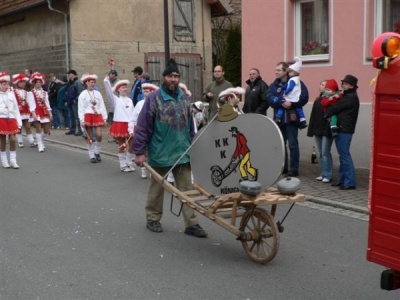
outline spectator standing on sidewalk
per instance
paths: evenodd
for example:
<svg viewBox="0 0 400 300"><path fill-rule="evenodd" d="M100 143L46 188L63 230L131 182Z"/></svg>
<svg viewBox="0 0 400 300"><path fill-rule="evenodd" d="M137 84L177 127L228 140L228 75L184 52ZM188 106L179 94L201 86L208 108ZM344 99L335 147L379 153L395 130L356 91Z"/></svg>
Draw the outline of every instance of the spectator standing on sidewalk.
<svg viewBox="0 0 400 300"><path fill-rule="evenodd" d="M69 70L67 74L69 79L66 94L66 101L65 105L68 107L70 119L70 123L69 130L64 134L69 135L82 136L82 130L80 125L81 121L79 120L78 111L78 98L83 89L83 85L79 80L77 76L77 72L74 70Z"/></svg>
<svg viewBox="0 0 400 300"><path fill-rule="evenodd" d="M318 149L319 155L320 171L320 175L315 179L324 183L328 183L332 181L333 169L333 163L331 151L333 140L330 128L329 121L325 117L324 108L321 102L323 93L325 92L325 85L328 80L324 80L320 82L319 89L319 96L315 100L312 108L307 132L307 136L314 137Z"/></svg>
<svg viewBox="0 0 400 300"><path fill-rule="evenodd" d="M301 93L298 102L294 103L284 100L283 97L284 90L282 86L289 81L288 70L289 64L285 62L279 62L275 68L275 73L276 79L269 86L267 94L267 97L270 107L274 108L274 116L275 116L279 108L284 108L284 111L281 124L279 124L281 132L282 133L285 145L285 161L283 173L289 176L299 176L299 163L300 155L298 139L298 132L300 125L299 119L295 110L297 108L304 106L308 101L309 96L307 88L304 83L300 80L301 88ZM288 144L290 153L290 160L288 157L287 143ZM294 115L294 120L290 117Z"/></svg>
<svg viewBox="0 0 400 300"><path fill-rule="evenodd" d="M28 97L28 93L25 89L26 84L29 79L22 73L18 74L12 75L12 80L15 86L14 90L14 94L17 101L20 114L22 121L23 126L25 129L28 140L31 148L38 147L33 137L31 126L30 124L33 120L31 116L31 110L29 106ZM24 147L23 140L22 131L21 127L21 131L16 135L19 147L22 148Z"/></svg>
<svg viewBox="0 0 400 300"><path fill-rule="evenodd" d="M25 69L24 70L24 74L28 79L28 80L25 86L25 90L29 92L33 89L33 85L30 83L30 79L33 72L32 73L32 69L27 69L29 68Z"/></svg>
<svg viewBox="0 0 400 300"><path fill-rule="evenodd" d="M147 154L148 163L160 176L165 176L171 167L175 165L172 171L175 179L175 184L180 191L184 192L192 189L190 161L189 153L183 154L190 145L194 136L194 124L191 112L191 103L179 87L180 75L176 62L171 58L163 74L163 82L160 88L148 95L138 119L133 146L135 155L135 163L142 168ZM146 227L152 232L162 232L161 220L163 212L164 189L152 175L146 205L146 216L147 222ZM185 234L201 237L207 236L207 232L199 225L195 211L187 205L183 205L182 211L185 225Z"/></svg>
<svg viewBox="0 0 400 300"><path fill-rule="evenodd" d="M138 66L137 66L130 72L132 72L135 80L134 80L131 91L130 96L131 100L132 99L134 106L136 106L141 89L141 76L143 72L143 71L142 67Z"/></svg>
<svg viewBox="0 0 400 300"><path fill-rule="evenodd" d="M107 113L103 99L103 98L99 91L95 90L95 86L97 78L97 75L93 74L84 74L81 79L82 83L86 85L86 89L80 93L78 100L78 114L80 122L80 127L85 129L87 136L88 152L91 163L96 163L102 160L100 155L102 138L102 126L104 126L107 119ZM96 138L94 138L94 133L95 131Z"/></svg>
<svg viewBox="0 0 400 300"><path fill-rule="evenodd" d="M338 178L337 182L332 185L337 186L342 190L356 189L356 178L355 169L350 150L351 143L358 117L360 103L357 92L357 87L358 80L355 76L348 74L342 81L343 98L333 106L329 106L326 113L327 118L337 114L337 121L338 133L335 139L335 143L339 157L340 164Z"/></svg>
<svg viewBox="0 0 400 300"><path fill-rule="evenodd" d="M60 123L63 129L68 130L71 123L70 122L69 110L65 103L66 103L66 93L68 86L68 78L64 75L62 82L62 84L58 91L57 96L57 108L59 113L60 119Z"/></svg>
<svg viewBox="0 0 400 300"><path fill-rule="evenodd" d="M108 99L106 106L107 111L108 113L108 117L107 119L109 124L111 125L113 121L114 113L114 103L113 99ZM118 74L117 70L113 69L110 69L108 73L108 77L111 87L114 87L117 82L119 81ZM111 66L114 67L114 65Z"/></svg>
<svg viewBox="0 0 400 300"><path fill-rule="evenodd" d="M48 74L50 78L50 82L48 86L48 94L51 110L52 108L53 120L53 124L52 128L57 129L61 129L61 122L57 106L57 96L59 88L63 85L61 81L57 79L56 75L53 73Z"/></svg>
<svg viewBox="0 0 400 300"><path fill-rule="evenodd" d="M265 83L260 75L260 71L256 68L252 68L249 72L249 78L246 82L247 86L245 93L245 100L244 105L242 109L244 113L256 113L266 115L269 105L268 106L267 95L268 85Z"/></svg>
<svg viewBox="0 0 400 300"><path fill-rule="evenodd" d="M231 83L224 78L224 70L221 65L217 65L214 69L214 81L210 84L208 86L205 91L203 95L203 101L209 103L207 118L208 121L210 121L218 111L217 101L220 93L228 88L233 87Z"/></svg>
<svg viewBox="0 0 400 300"><path fill-rule="evenodd" d="M16 133L19 132L22 125L22 121L18 107L17 101L13 92L9 91L10 74L4 72L0 72L0 154L2 166L4 168L8 168L19 169L16 158ZM7 135L9 138L10 164L8 161L6 149L6 141Z"/></svg>

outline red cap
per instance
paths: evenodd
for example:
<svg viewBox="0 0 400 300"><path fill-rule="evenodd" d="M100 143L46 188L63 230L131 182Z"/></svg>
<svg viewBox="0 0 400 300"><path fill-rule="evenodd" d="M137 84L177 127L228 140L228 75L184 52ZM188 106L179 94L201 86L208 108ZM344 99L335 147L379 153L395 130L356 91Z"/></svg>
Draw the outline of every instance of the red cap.
<svg viewBox="0 0 400 300"><path fill-rule="evenodd" d="M325 88L327 88L333 91L334 92L338 91L339 87L338 89L338 85L337 82L333 79L331 79L326 81Z"/></svg>

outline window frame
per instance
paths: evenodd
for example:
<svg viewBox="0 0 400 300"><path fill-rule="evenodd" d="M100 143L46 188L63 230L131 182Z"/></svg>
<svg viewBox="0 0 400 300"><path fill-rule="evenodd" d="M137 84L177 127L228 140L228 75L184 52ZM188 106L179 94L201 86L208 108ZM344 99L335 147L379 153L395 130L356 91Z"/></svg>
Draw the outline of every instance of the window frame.
<svg viewBox="0 0 400 300"><path fill-rule="evenodd" d="M302 22L301 13L301 5L304 3L315 2L319 0L297 0L295 3L295 20L294 24L295 42L295 55L301 58L303 62L311 61L309 62L318 61L329 61L333 51L332 42L333 33L332 32L333 17L332 8L332 0L328 0L328 37L329 53L325 54L302 55L302 29L301 20Z"/></svg>

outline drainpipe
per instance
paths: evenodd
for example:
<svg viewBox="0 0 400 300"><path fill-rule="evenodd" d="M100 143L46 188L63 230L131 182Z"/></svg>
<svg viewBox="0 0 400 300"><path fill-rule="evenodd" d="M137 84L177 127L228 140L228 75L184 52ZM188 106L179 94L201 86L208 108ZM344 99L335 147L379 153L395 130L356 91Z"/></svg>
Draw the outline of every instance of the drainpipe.
<svg viewBox="0 0 400 300"><path fill-rule="evenodd" d="M60 13L64 15L65 36L65 44L66 62L66 68L65 72L66 72L70 69L69 62L69 46L68 48L69 41L68 22L68 15L65 13L56 9L52 8L51 4L51 0L47 0L48 4L49 10L54 11Z"/></svg>

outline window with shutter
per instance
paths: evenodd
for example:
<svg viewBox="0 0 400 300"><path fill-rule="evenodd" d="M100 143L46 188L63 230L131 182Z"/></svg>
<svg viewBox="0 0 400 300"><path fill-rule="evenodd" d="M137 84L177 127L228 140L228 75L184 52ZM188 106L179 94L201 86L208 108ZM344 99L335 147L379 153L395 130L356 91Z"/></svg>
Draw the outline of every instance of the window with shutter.
<svg viewBox="0 0 400 300"><path fill-rule="evenodd" d="M173 26L174 40L181 42L195 42L194 25L194 13L195 9L194 4L194 0L174 0L173 11Z"/></svg>

